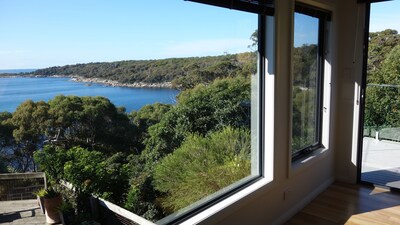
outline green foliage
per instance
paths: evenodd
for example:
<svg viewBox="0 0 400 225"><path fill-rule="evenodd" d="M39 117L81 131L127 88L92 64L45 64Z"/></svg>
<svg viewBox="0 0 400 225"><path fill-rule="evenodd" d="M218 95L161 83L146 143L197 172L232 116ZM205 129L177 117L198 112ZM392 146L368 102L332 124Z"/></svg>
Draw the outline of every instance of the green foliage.
<svg viewBox="0 0 400 225"><path fill-rule="evenodd" d="M161 215L160 217L160 211L161 211L158 206L156 206L154 202L154 198L147 198L150 196L146 196L146 193L144 185L136 186L138 185L132 185L127 194L126 200L124 204L124 208L137 214L140 215L145 218L152 221L162 217Z"/></svg>
<svg viewBox="0 0 400 225"><path fill-rule="evenodd" d="M0 173L4 173L9 172L7 167L13 160L14 156L7 151L13 150L13 146L15 145L15 141L13 135L14 126L11 124L10 119L12 118L12 114L8 112L0 112Z"/></svg>
<svg viewBox="0 0 400 225"><path fill-rule="evenodd" d="M365 125L377 128L390 127L400 127L400 88L393 86L368 86L366 94L365 121ZM400 85L400 43L390 51L385 59L382 63L381 68L376 71L372 80L378 84Z"/></svg>
<svg viewBox="0 0 400 225"><path fill-rule="evenodd" d="M160 213L168 211L165 207L160 208L161 204L159 203L160 195L159 190L155 190L153 184L153 175L154 167L168 154L173 152L190 136L204 136L211 132L223 129L227 126L236 127L249 127L249 110L248 106L250 99L250 81L248 77L240 77L220 79L218 79L209 85L199 85L192 89L184 91L179 95L177 104L173 106L167 111L163 111L163 116L159 117L157 111L152 106L142 112L133 113L131 118L145 118L145 122L149 122L148 118L152 118L155 112L157 119L161 117L161 120L148 128L148 138L145 139L146 148L140 156L131 155L129 164L131 181L131 188L127 196L125 207L140 215L146 215L149 219L162 217ZM234 173L233 177L240 173L234 170L234 165L227 163L226 165L222 165L213 169L224 172L227 179L233 179L230 174ZM217 174L221 173L213 171Z"/></svg>
<svg viewBox="0 0 400 225"><path fill-rule="evenodd" d="M58 146L50 145L46 145L43 150L35 152L35 160L39 165L42 170L44 170L49 181L54 184L62 180L70 182L77 189L78 193L90 194L92 193L114 202L118 203L122 202L129 186L129 179L126 166L127 162L126 157L123 153L116 153L109 157L102 153L97 151L90 151L80 147L76 147L66 150Z"/></svg>
<svg viewBox="0 0 400 225"><path fill-rule="evenodd" d="M253 42L249 47L254 49L255 51L258 46L258 30L255 30L251 36L250 35L250 40Z"/></svg>
<svg viewBox="0 0 400 225"><path fill-rule="evenodd" d="M293 87L292 96L293 100L292 104L292 152L296 151L315 143L316 141L316 129L317 123L316 119L317 107L316 91L317 87L317 66L318 46L313 44L311 45L304 45L294 48L293 59Z"/></svg>
<svg viewBox="0 0 400 225"><path fill-rule="evenodd" d="M299 86L307 88L308 87L316 87L316 81L317 69L316 67L318 46L313 44L310 45L302 45L304 46L294 48L293 59L293 82L294 86Z"/></svg>
<svg viewBox="0 0 400 225"><path fill-rule="evenodd" d="M14 127L13 132L13 136L16 142L16 147L13 153L15 159L14 162L15 169L20 172L25 172L31 170L35 170L35 166L33 160L33 154L35 150L41 147L45 138L45 130L49 123L49 105L45 102L41 101L37 102L33 102L32 100L27 100L19 105L16 110L12 115L12 118L9 119L10 124Z"/></svg>
<svg viewBox="0 0 400 225"><path fill-rule="evenodd" d="M126 164L126 157L121 153L114 154L112 157L107 157L99 151L92 151L79 147L73 147L67 151L67 159L63 166L64 170L63 178L70 183L81 193L90 194L94 194L116 203L121 203L128 188L128 180L127 173L123 165Z"/></svg>
<svg viewBox="0 0 400 225"><path fill-rule="evenodd" d="M64 177L64 165L67 160L67 155L65 150L58 146L50 145L46 145L43 149L35 152L34 155L34 159L37 164L38 164L40 169L44 171L45 171L47 180L51 183L54 184Z"/></svg>
<svg viewBox="0 0 400 225"><path fill-rule="evenodd" d="M139 111L133 111L128 115L131 121L136 128L137 148L140 152L144 149L143 141L149 137L148 132L149 127L156 124L160 122L163 116L171 109L172 105L157 103L153 104L142 107Z"/></svg>
<svg viewBox="0 0 400 225"><path fill-rule="evenodd" d="M178 96L178 101L177 105L167 112L158 124L151 126L148 130L150 137L145 140L146 148L143 155L150 162L154 162L179 147L187 134L194 133L205 135L211 131L218 130L226 126L239 127L249 127L250 121L248 104L250 100L250 78L237 77L235 78L218 79L209 85L199 85L192 89L184 91Z"/></svg>
<svg viewBox="0 0 400 225"><path fill-rule="evenodd" d="M78 147L73 147L67 151L67 160L64 165L64 178L69 182L75 186L79 191L79 192L94 193L98 194L98 184L95 182L99 182L98 176L100 171L102 171L105 166L105 156L101 152L93 151L89 151L86 149Z"/></svg>
<svg viewBox="0 0 400 225"><path fill-rule="evenodd" d="M0 159L0 173L7 173L9 172L7 167L7 163L6 158L5 160L3 156L1 156Z"/></svg>
<svg viewBox="0 0 400 225"><path fill-rule="evenodd" d="M49 105L44 101L34 102L31 100L27 100L19 105L14 113L13 112L11 123L16 127L13 132L13 135L17 142L31 142L39 140L43 135L49 122L48 120L49 116L48 113L49 109Z"/></svg>
<svg viewBox="0 0 400 225"><path fill-rule="evenodd" d="M72 204L67 201L63 201L61 205L58 207L58 211L62 213L74 212L73 211L74 209Z"/></svg>
<svg viewBox="0 0 400 225"><path fill-rule="evenodd" d="M66 96L60 95L49 101L51 120L51 125L47 131L52 138L51 143L60 144L67 148L75 146L81 146L104 152L112 153L123 150L130 150L133 146L135 134L135 130L125 113L116 108L107 98L101 97L88 97Z"/></svg>
<svg viewBox="0 0 400 225"><path fill-rule="evenodd" d="M175 87L185 89L193 87L200 83L208 83L218 77L222 78L230 76L234 76L241 72L243 67L248 67L248 64L256 65L255 56L247 59L252 61L239 61L236 59L246 52L241 54L237 54L218 56L183 58L176 58L156 60L152 60L122 61L106 63L94 63L70 65L59 67L52 67L35 71L32 75L41 75L48 76L55 75L78 76L86 78L101 78L130 84L139 82L148 83L153 83L172 82Z"/></svg>
<svg viewBox="0 0 400 225"><path fill-rule="evenodd" d="M316 116L316 112L317 108L316 97L315 89L307 89L295 87L293 91L293 95L292 124L292 151L298 150L316 142L316 123L317 125Z"/></svg>
<svg viewBox="0 0 400 225"><path fill-rule="evenodd" d="M163 200L164 207L173 211L181 209L199 200L204 197L216 192L229 185L249 175L250 175L250 153L251 149L250 136L250 132L243 129L235 129L228 127L222 130L211 133L205 137L198 135L189 135L178 149L171 154L165 157L156 167L154 175L154 184L156 189L165 193L166 195Z"/></svg>
<svg viewBox="0 0 400 225"><path fill-rule="evenodd" d="M55 189L51 187L46 189L45 190L43 194L43 197L47 199L50 199L56 197L60 195L60 193L55 190Z"/></svg>
<svg viewBox="0 0 400 225"><path fill-rule="evenodd" d="M368 79L368 83L374 83L374 77L372 74L381 68L383 62L394 47L400 44L400 36L396 30L389 29L379 32L371 32L369 35L368 63L368 72L369 74Z"/></svg>
<svg viewBox="0 0 400 225"><path fill-rule="evenodd" d="M37 191L32 194L34 194L40 197L44 197L47 193L46 189L45 188L41 188L43 189L40 189Z"/></svg>

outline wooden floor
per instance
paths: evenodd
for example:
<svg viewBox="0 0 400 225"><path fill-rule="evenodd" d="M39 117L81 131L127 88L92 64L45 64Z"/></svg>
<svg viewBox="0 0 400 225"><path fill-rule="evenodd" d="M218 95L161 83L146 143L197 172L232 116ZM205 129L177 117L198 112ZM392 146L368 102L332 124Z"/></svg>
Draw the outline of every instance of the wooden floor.
<svg viewBox="0 0 400 225"><path fill-rule="evenodd" d="M322 225L345 224L353 225L357 224L362 225L377 225L400 224L400 196L399 192L390 192L389 190L359 185L353 185L341 183L335 183L322 193L300 212L285 224L288 225Z"/></svg>

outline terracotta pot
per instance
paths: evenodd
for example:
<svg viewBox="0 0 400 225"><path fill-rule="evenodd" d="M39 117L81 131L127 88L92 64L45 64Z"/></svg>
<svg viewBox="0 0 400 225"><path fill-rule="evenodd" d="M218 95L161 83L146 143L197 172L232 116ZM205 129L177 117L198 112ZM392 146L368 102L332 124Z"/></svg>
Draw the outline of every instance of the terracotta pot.
<svg viewBox="0 0 400 225"><path fill-rule="evenodd" d="M51 198L46 198L44 199L45 211L46 219L46 223L50 224L59 223L61 222L60 217L58 211L59 206L62 204L62 199L61 195L58 195L58 196Z"/></svg>

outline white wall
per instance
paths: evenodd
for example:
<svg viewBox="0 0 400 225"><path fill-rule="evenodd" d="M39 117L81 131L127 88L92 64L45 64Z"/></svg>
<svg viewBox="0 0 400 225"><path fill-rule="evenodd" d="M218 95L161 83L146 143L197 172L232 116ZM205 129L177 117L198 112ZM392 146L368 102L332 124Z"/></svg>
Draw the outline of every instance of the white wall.
<svg viewBox="0 0 400 225"><path fill-rule="evenodd" d="M335 180L356 182L356 167L352 160L352 155L355 150L354 139L355 141L353 125L359 108L354 107L355 99L355 83L360 80L361 72L362 52L361 43L354 48L355 43L362 41L362 28L356 23L363 24L364 11L360 10L357 17L357 7L363 8L363 5L357 5L355 0L351 1L347 0L304 0L303 2L327 9L332 10L332 20L329 37L330 47L330 63L332 75L331 85L332 93L330 109L331 114L330 135L330 145L327 151L293 169L290 160L289 150L290 130L290 75L292 36L292 17L294 5L294 0L276 0L276 36L277 40L276 59L276 69L275 86L276 90L275 107L275 125L274 174L274 181L266 187L262 188L204 221L200 224L218 224L222 225L249 224L253 225L262 224L281 224L293 215L315 197ZM283 198L286 191L286 199Z"/></svg>
<svg viewBox="0 0 400 225"><path fill-rule="evenodd" d="M337 76L335 82L337 86L335 95L337 96L336 101L337 108L335 113L336 117L336 121L341 121L336 123L336 137L334 143L336 161L335 168L336 176L337 180L355 183L357 178L356 156L357 148L358 119L359 107L358 102L359 94L359 86L361 81L362 69L362 41L364 32L365 5L357 4L356 1L341 0L337 10L339 14L337 18L338 22L338 49L337 53L338 55Z"/></svg>

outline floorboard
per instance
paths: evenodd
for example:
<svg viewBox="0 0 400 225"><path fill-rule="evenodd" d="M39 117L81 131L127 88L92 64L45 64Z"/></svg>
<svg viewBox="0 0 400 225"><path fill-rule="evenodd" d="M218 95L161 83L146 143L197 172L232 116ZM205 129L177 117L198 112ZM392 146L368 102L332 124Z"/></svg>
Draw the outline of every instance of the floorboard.
<svg viewBox="0 0 400 225"><path fill-rule="evenodd" d="M331 225L335 224L358 225L377 225L400 224L400 193L376 187L372 187L360 185L354 185L342 183L334 183L301 211L288 221L285 225Z"/></svg>

